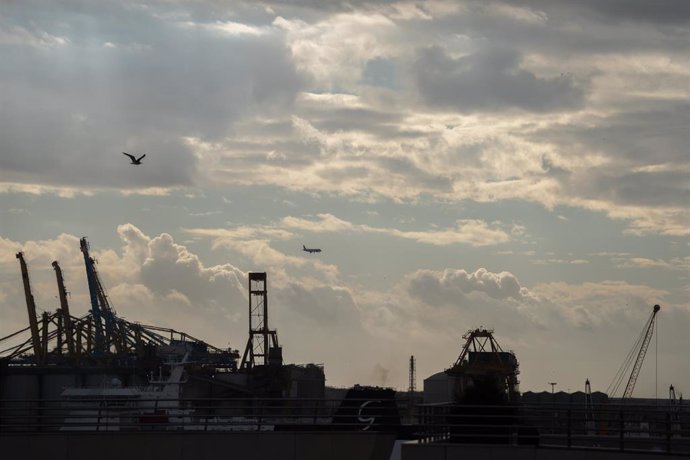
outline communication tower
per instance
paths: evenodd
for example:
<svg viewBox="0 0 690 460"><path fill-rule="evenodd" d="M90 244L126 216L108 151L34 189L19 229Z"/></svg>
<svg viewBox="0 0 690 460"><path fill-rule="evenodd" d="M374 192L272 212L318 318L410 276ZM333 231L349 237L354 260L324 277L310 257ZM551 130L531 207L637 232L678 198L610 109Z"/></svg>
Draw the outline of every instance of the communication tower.
<svg viewBox="0 0 690 460"><path fill-rule="evenodd" d="M416 364L414 356L410 356L409 369L409 386L408 390L410 394L411 394L416 391Z"/></svg>

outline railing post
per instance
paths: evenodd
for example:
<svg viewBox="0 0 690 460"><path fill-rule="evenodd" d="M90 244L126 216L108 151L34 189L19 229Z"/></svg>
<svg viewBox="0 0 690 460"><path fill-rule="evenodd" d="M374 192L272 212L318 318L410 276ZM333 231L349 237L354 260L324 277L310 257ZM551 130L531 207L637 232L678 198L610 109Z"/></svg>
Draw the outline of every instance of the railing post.
<svg viewBox="0 0 690 460"><path fill-rule="evenodd" d="M261 400L259 400L258 414L257 425L257 431L261 431L262 420L263 410L263 401Z"/></svg>
<svg viewBox="0 0 690 460"><path fill-rule="evenodd" d="M625 424L624 419L624 411L621 409L619 413L619 438L620 450L623 451L625 446L624 445Z"/></svg>
<svg viewBox="0 0 690 460"><path fill-rule="evenodd" d="M568 408L567 411L567 427L566 425L567 433L567 448L571 448L571 417L572 413L570 408Z"/></svg>

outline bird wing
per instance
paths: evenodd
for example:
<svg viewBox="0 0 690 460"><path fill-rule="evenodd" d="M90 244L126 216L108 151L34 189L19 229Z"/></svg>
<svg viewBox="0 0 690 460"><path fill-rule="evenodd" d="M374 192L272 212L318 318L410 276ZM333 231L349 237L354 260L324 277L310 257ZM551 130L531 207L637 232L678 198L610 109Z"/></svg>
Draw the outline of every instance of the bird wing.
<svg viewBox="0 0 690 460"><path fill-rule="evenodd" d="M137 161L139 161L143 159L146 155L145 153L144 155L143 155L136 160Z"/></svg>
<svg viewBox="0 0 690 460"><path fill-rule="evenodd" d="M125 152L121 152L132 160L134 161L135 159L136 158L132 155Z"/></svg>

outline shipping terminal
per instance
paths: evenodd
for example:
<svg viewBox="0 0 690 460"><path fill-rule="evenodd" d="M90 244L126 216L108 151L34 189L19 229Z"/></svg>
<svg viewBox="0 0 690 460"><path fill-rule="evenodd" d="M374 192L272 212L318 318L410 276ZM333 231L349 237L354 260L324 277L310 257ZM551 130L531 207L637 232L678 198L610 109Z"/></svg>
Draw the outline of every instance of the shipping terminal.
<svg viewBox="0 0 690 460"><path fill-rule="evenodd" d="M248 272L248 337L243 350L217 347L184 332L120 318L112 307L85 237L80 240L90 299L88 312L80 316L70 311L69 296L58 260L53 262L60 308L38 316L24 254L18 254L29 326L0 339L0 450L4 458L107 459L131 458L218 459L460 459L471 458L552 459L690 458L690 407L670 386L668 399L646 400L631 397L653 334L656 316L661 308L654 304L648 321L606 393L592 391L587 379L582 392L566 393L552 392L519 392L519 362L514 351L503 351L491 329L480 327L465 333L457 360L448 367L424 379L423 391L417 391L415 357L409 357L409 387L406 391L363 385L346 388L327 388L323 364L285 364L276 329L270 329L267 272Z"/></svg>

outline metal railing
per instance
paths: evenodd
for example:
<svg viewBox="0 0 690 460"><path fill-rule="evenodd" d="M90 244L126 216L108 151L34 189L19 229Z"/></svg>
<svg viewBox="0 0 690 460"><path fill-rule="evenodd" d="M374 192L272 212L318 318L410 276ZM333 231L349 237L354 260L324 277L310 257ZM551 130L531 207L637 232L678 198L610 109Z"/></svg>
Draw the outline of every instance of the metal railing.
<svg viewBox="0 0 690 460"><path fill-rule="evenodd" d="M653 451L690 455L690 411L671 410L666 406L641 406L604 404L587 411L580 405L530 405L508 406L433 404L416 405L410 413L407 400L343 399L223 398L183 399L141 399L130 396L48 400L0 400L0 434L22 433L87 432L149 432L153 431L198 432L239 431L347 431L394 432L400 438L415 440L420 443L442 443L532 445L577 449L608 449L622 451Z"/></svg>
<svg viewBox="0 0 690 460"><path fill-rule="evenodd" d="M655 451L690 455L690 413L671 410L666 406L644 405L602 405L588 411L580 405L532 405L504 406L435 404L416 406L419 420L418 440L423 443L441 442L486 444L527 445L584 449L613 449L623 451Z"/></svg>
<svg viewBox="0 0 690 460"><path fill-rule="evenodd" d="M217 431L336 430L372 431L395 430L400 424L398 409L393 403L387 405L375 400L349 399L347 406L343 407L342 400L262 398L238 399L213 398L195 399L146 399L118 397L114 398L84 398L64 400L0 400L0 433L19 432L92 431Z"/></svg>

